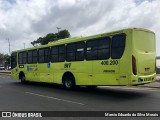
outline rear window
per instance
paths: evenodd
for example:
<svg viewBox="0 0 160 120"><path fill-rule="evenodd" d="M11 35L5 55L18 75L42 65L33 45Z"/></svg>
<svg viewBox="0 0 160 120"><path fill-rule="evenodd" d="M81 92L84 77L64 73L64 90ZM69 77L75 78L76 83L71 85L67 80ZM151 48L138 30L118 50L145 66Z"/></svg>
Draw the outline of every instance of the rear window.
<svg viewBox="0 0 160 120"><path fill-rule="evenodd" d="M154 52L155 50L155 37L154 33L148 31L144 31L140 30L142 31L138 30L135 30L133 36L133 41L134 47L137 51L138 50L146 52Z"/></svg>

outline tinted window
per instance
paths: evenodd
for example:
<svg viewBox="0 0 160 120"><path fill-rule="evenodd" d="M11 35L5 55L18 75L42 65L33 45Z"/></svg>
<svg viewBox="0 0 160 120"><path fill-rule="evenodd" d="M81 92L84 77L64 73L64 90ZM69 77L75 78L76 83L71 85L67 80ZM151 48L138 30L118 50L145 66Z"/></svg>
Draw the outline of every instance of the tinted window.
<svg viewBox="0 0 160 120"><path fill-rule="evenodd" d="M23 54L22 53L18 53L18 64L22 64L22 60Z"/></svg>
<svg viewBox="0 0 160 120"><path fill-rule="evenodd" d="M28 60L27 58L28 64L30 64L32 63L32 51L28 51L28 58L27 56Z"/></svg>
<svg viewBox="0 0 160 120"><path fill-rule="evenodd" d="M45 48L44 51L44 61L45 63L50 62L50 48Z"/></svg>
<svg viewBox="0 0 160 120"><path fill-rule="evenodd" d="M22 57L23 63L21 64L26 64L27 62L27 52L23 52L23 59Z"/></svg>
<svg viewBox="0 0 160 120"><path fill-rule="evenodd" d="M39 62L42 63L46 63L50 61L50 56L49 58L50 54L50 48L42 48L44 49L39 49Z"/></svg>
<svg viewBox="0 0 160 120"><path fill-rule="evenodd" d="M58 53L59 62L64 62L65 60L65 46L63 45L64 46L59 46L59 55Z"/></svg>
<svg viewBox="0 0 160 120"><path fill-rule="evenodd" d="M120 59L122 56L125 48L126 36L125 34L116 34L118 35L114 35L112 38L111 53L111 58L114 59Z"/></svg>
<svg viewBox="0 0 160 120"><path fill-rule="evenodd" d="M78 42L80 43L76 43L76 61L83 61L84 60L84 56L85 44L84 42Z"/></svg>
<svg viewBox="0 0 160 120"><path fill-rule="evenodd" d="M100 39L98 41L98 47L97 51L98 55L98 60L107 59L111 58L110 57L110 38L108 37Z"/></svg>
<svg viewBox="0 0 160 120"><path fill-rule="evenodd" d="M66 57L67 55L67 61L83 61L84 59L84 55L85 43L83 42L79 42L75 43L72 43L67 45L67 52Z"/></svg>
<svg viewBox="0 0 160 120"><path fill-rule="evenodd" d="M22 52L18 53L18 64L26 64L27 60L27 52Z"/></svg>
<svg viewBox="0 0 160 120"><path fill-rule="evenodd" d="M39 62L42 63L44 62L44 49L39 49Z"/></svg>
<svg viewBox="0 0 160 120"><path fill-rule="evenodd" d="M68 44L67 46L67 50L66 57L67 55L66 60L69 61L75 61L75 50L76 46L75 43L70 43L72 44Z"/></svg>
<svg viewBox="0 0 160 120"><path fill-rule="evenodd" d="M97 60L108 59L110 56L110 38L108 37L104 37L106 38L101 38L93 40L91 40L87 41L86 46L87 47L86 50L86 59L89 60Z"/></svg>
<svg viewBox="0 0 160 120"><path fill-rule="evenodd" d="M38 55L37 50L33 50L32 52L33 56L33 60L32 63L37 63L38 61Z"/></svg>
<svg viewBox="0 0 160 120"><path fill-rule="evenodd" d="M52 47L51 50L51 61L54 62L58 62L58 47Z"/></svg>
<svg viewBox="0 0 160 120"><path fill-rule="evenodd" d="M52 47L51 50L51 61L54 62L64 62L65 60L65 45L61 45L61 46Z"/></svg>
<svg viewBox="0 0 160 120"><path fill-rule="evenodd" d="M12 53L11 56L11 69L15 68L17 65L17 53Z"/></svg>

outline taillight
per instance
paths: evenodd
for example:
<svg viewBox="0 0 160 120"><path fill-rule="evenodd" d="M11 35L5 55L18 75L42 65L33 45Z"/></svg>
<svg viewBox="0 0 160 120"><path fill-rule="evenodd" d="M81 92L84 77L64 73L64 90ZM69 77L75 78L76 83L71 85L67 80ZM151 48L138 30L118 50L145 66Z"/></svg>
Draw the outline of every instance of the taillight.
<svg viewBox="0 0 160 120"><path fill-rule="evenodd" d="M132 71L134 75L137 75L137 70L136 63L136 59L132 54Z"/></svg>
<svg viewBox="0 0 160 120"><path fill-rule="evenodd" d="M156 57L155 59L155 71L157 74L157 70L156 61Z"/></svg>

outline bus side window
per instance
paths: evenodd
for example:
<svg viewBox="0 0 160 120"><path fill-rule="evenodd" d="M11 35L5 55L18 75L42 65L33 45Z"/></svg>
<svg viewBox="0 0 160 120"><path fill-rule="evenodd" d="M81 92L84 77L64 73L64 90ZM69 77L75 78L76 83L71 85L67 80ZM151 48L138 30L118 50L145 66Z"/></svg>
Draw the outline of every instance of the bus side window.
<svg viewBox="0 0 160 120"><path fill-rule="evenodd" d="M72 44L67 44L67 46L66 51L67 49L66 54L66 60L69 61L75 61L75 51L76 47L75 43L70 43Z"/></svg>
<svg viewBox="0 0 160 120"><path fill-rule="evenodd" d="M34 50L32 51L33 55L33 59L32 63L37 63L38 61L37 57L38 59L38 54L37 50Z"/></svg>
<svg viewBox="0 0 160 120"><path fill-rule="evenodd" d="M114 35L112 38L111 49L111 58L114 59L120 59L122 56L124 52L126 39L126 35L124 34L116 34L118 35Z"/></svg>
<svg viewBox="0 0 160 120"><path fill-rule="evenodd" d="M66 57L67 55L66 60L69 61L83 61L84 59L84 55L85 43L83 42L75 42L77 43L72 43L67 45L67 50Z"/></svg>
<svg viewBox="0 0 160 120"><path fill-rule="evenodd" d="M39 54L38 59L39 57L38 62L41 63L46 63L50 62L50 48L41 48L43 49L39 49Z"/></svg>
<svg viewBox="0 0 160 120"><path fill-rule="evenodd" d="M23 53L21 52L19 53L18 54L18 64L22 64L23 62L22 57L23 59Z"/></svg>
<svg viewBox="0 0 160 120"><path fill-rule="evenodd" d="M83 61L84 60L84 56L85 44L84 42L80 42L76 43L76 61Z"/></svg>
<svg viewBox="0 0 160 120"><path fill-rule="evenodd" d="M25 51L26 52L22 52L18 53L18 64L26 64L27 62L27 52Z"/></svg>
<svg viewBox="0 0 160 120"><path fill-rule="evenodd" d="M38 60L39 63L43 63L44 61L44 49L39 49L39 53Z"/></svg>
<svg viewBox="0 0 160 120"><path fill-rule="evenodd" d="M64 62L65 60L65 45L59 45L61 46L56 46L51 48L51 62Z"/></svg>
<svg viewBox="0 0 160 120"><path fill-rule="evenodd" d="M52 47L51 50L51 62L58 62L58 46L54 47Z"/></svg>
<svg viewBox="0 0 160 120"><path fill-rule="evenodd" d="M22 64L26 64L27 62L27 52L25 52L27 51L23 52L22 62L23 60Z"/></svg>
<svg viewBox="0 0 160 120"><path fill-rule="evenodd" d="M89 60L97 60L97 48L98 44L97 46L98 42L97 40L88 40L86 43L86 59Z"/></svg>
<svg viewBox="0 0 160 120"><path fill-rule="evenodd" d="M45 48L44 51L44 62L46 63L50 62L50 48Z"/></svg>
<svg viewBox="0 0 160 120"><path fill-rule="evenodd" d="M58 61L60 62L64 62L65 60L65 45L62 45L57 48L59 48L58 55Z"/></svg>
<svg viewBox="0 0 160 120"><path fill-rule="evenodd" d="M105 38L101 38L94 40L88 40L86 43L86 59L89 60L98 60L109 59L110 57L110 38L108 37L103 37Z"/></svg>
<svg viewBox="0 0 160 120"><path fill-rule="evenodd" d="M31 64L32 62L32 50L28 51L28 57L27 58L28 64Z"/></svg>
<svg viewBox="0 0 160 120"><path fill-rule="evenodd" d="M108 37L104 37L106 38L102 38L98 40L98 50L97 48L98 56L98 60L109 59L110 57L110 38Z"/></svg>

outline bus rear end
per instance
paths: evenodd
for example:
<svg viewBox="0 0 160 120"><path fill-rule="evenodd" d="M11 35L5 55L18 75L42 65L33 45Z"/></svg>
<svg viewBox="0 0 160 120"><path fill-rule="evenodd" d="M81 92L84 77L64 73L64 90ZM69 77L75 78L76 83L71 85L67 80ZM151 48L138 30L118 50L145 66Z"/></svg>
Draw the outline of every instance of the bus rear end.
<svg viewBox="0 0 160 120"><path fill-rule="evenodd" d="M132 66L131 84L131 85L135 85L144 84L148 83L153 82L156 80L156 74L155 70L156 66L156 55L155 38L155 34L151 31L144 29L138 29L134 28L132 32Z"/></svg>

